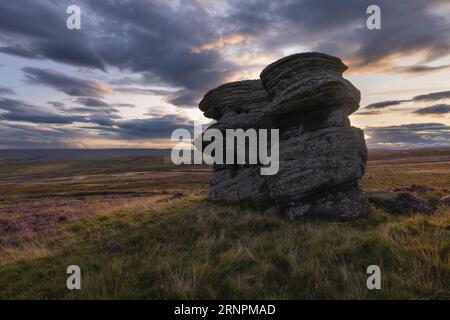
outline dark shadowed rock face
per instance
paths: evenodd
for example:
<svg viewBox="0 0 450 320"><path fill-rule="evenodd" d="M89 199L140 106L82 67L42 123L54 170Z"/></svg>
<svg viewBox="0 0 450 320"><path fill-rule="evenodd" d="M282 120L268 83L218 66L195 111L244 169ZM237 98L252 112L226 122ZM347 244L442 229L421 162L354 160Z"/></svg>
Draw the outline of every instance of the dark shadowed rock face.
<svg viewBox="0 0 450 320"><path fill-rule="evenodd" d="M261 81L255 80L235 82L223 85L208 92L200 103L200 107L205 116L218 121L212 127L222 130L228 128L275 128L280 130L279 169L278 173L272 176L260 176L259 166L215 166L209 196L212 200L237 201L246 201L262 206L274 206L292 217L309 216L338 220L349 220L365 215L367 211L367 202L359 187L359 181L363 177L367 159L367 151L362 130L351 127L348 116L359 108L360 92L348 81L343 78L342 74L347 68L338 58L319 53L305 53L289 56L271 64L261 72Z"/></svg>

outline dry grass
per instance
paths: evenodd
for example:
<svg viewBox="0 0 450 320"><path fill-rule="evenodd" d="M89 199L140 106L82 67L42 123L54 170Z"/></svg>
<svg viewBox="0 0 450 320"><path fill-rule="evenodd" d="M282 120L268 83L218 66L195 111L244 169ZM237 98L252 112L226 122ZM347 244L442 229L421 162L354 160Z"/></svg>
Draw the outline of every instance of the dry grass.
<svg viewBox="0 0 450 320"><path fill-rule="evenodd" d="M19 179L1 194L0 219L16 219L33 214L26 206L19 212L1 213L2 208L28 203L30 197L39 195L37 202L43 203L54 196L55 189L62 193L57 199L71 203L72 208L67 219L58 220L49 233L30 231L27 238L18 230L1 235L0 298L65 299L143 299L217 299L274 299L374 299L385 298L450 299L450 208L436 205L436 198L442 196L450 178L449 161L406 163L396 159L370 163L363 185L367 189L393 188L411 184L424 184L435 187L435 191L424 194L438 208L433 215L394 216L374 206L369 217L350 223L328 223L311 220L291 221L270 211L256 211L245 207L215 204L205 201L209 174L202 170L173 171L173 167L156 170L152 179L152 169L143 174L116 172L114 176L86 175L93 167L89 165L89 170L78 164L77 170L83 171L83 176L72 175L67 179L56 179L46 176L33 177L33 186ZM66 267L75 263L83 269L82 290L74 292L66 289ZM382 272L382 290L368 291L366 285L366 267L372 264L380 265ZM140 197L120 194L124 191L156 193ZM111 192L107 195L94 194L100 192ZM182 191L182 196L173 196Z"/></svg>

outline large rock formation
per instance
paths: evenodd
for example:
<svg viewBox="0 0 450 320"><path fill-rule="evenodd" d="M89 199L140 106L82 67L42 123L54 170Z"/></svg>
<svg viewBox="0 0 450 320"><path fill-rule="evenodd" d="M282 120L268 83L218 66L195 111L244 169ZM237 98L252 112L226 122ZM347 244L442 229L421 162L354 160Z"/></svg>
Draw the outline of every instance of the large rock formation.
<svg viewBox="0 0 450 320"><path fill-rule="evenodd" d="M342 74L347 68L338 58L319 53L303 53L286 57L266 67L262 72L259 80L253 80L230 83L221 86L208 92L200 103L200 107L205 116L217 120L211 127L221 130L241 128L274 128L280 130L279 154L279 172L272 176L260 176L259 165L215 165L209 196L211 200L244 201L263 206L274 206L291 216L311 216L343 220L349 220L367 214L367 203L359 187L359 181L363 176L367 158L367 151L363 133L360 129L351 127L348 116L359 108L360 92L348 81L343 78Z"/></svg>

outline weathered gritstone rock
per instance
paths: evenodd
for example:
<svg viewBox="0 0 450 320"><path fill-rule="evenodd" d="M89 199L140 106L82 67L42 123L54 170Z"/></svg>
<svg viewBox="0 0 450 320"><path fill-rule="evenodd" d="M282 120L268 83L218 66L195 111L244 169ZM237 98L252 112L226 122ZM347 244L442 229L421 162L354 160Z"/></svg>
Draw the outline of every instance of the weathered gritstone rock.
<svg viewBox="0 0 450 320"><path fill-rule="evenodd" d="M199 105L205 116L218 121L207 128L210 129L217 129L223 132L227 129L235 129L240 128L244 129L252 128L256 128L261 113L268 101L268 97L267 93L263 88L260 80L248 80L225 84L208 92ZM236 202L237 201L259 202L264 191L265 179L259 175L259 165L253 165L239 166L231 165L215 165L209 195L210 199ZM209 142L203 141L203 147L207 146Z"/></svg>
<svg viewBox="0 0 450 320"><path fill-rule="evenodd" d="M289 56L275 62L270 65L263 70L260 77L264 88L268 91L271 101L265 109L261 122L265 125L271 125L280 128L299 126L312 127L308 130L316 130L323 127L342 126L350 126L348 116L359 108L360 92L349 81L342 78L342 74L347 68L340 59L323 54L313 53L303 53Z"/></svg>
<svg viewBox="0 0 450 320"><path fill-rule="evenodd" d="M260 80L247 80L224 84L208 92L199 105L200 110L204 112L205 117L211 118L219 121L213 126L216 128L253 128L257 125L258 118L264 107L268 102L268 97L267 93L263 88Z"/></svg>
<svg viewBox="0 0 450 320"><path fill-rule="evenodd" d="M301 208L301 210L288 211L293 216L307 215L311 210L299 204L315 202L323 196L336 191L352 191L358 188L358 181L363 177L367 155L367 151L364 141L363 133L360 129L349 127L339 127L335 128L327 128L310 132L293 134L289 139L280 141L280 166L277 175L267 177L271 196L276 201L279 207L283 207L285 203L289 203L288 207ZM336 212L335 214L344 214Z"/></svg>
<svg viewBox="0 0 450 320"><path fill-rule="evenodd" d="M219 200L232 202L243 201L254 203L262 203L267 196L267 189L265 177L259 175L259 166L229 166L223 166L215 169L212 177L210 190L208 195L211 200Z"/></svg>
<svg viewBox="0 0 450 320"><path fill-rule="evenodd" d="M260 80L248 80L228 83L211 90L207 93L199 104L200 110L204 112L205 117L211 118L218 121L207 128L209 129L217 129L224 133L226 129L235 129L240 128L244 129L252 128L256 128L262 111L269 101L267 93L263 88ZM203 148L208 145L208 141L203 141Z"/></svg>
<svg viewBox="0 0 450 320"><path fill-rule="evenodd" d="M260 176L259 165L215 166L209 196L210 200L239 201L252 202L257 205L277 207L291 217L310 216L338 220L349 220L365 215L367 211L367 201L359 188L359 181L363 177L367 159L367 151L362 130L350 126L348 116L359 108L360 92L348 81L343 78L342 74L347 68L338 58L319 53L303 53L286 57L271 64L261 72L261 81L253 80L229 83L208 92L200 103L200 108L206 116L218 120L212 127L221 130L228 128L280 128L280 160L278 173L272 176Z"/></svg>

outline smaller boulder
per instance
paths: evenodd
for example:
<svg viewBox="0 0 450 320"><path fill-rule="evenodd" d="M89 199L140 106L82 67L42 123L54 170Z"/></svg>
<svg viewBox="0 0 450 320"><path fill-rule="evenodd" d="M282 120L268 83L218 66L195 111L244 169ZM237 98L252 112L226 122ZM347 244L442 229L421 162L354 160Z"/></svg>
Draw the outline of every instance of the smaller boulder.
<svg viewBox="0 0 450 320"><path fill-rule="evenodd" d="M402 191L403 192L383 191L378 191L374 192L369 192L366 194L370 202L386 207L386 209L394 213L401 215L417 213L433 214L433 208L427 200L420 197L416 194L412 192Z"/></svg>
<svg viewBox="0 0 450 320"><path fill-rule="evenodd" d="M416 212L421 213L429 214L433 213L433 209L427 200L424 199L411 192L400 192L397 197L396 202L393 208L393 211L399 214L408 214Z"/></svg>
<svg viewBox="0 0 450 320"><path fill-rule="evenodd" d="M423 193L428 191L432 191L436 190L432 187L431 187L424 185L419 185L413 184L413 185L394 189L394 191L401 192L408 192L419 193Z"/></svg>

